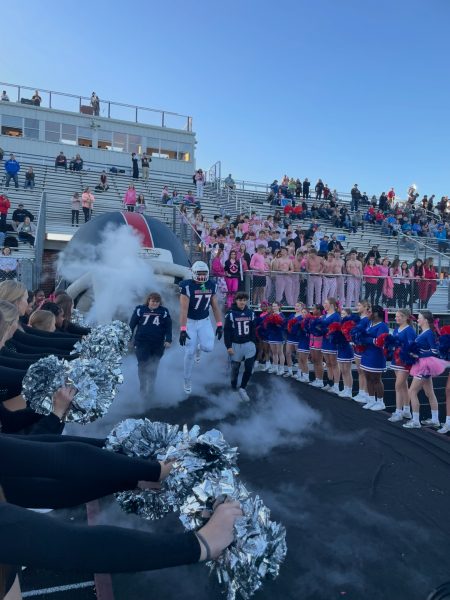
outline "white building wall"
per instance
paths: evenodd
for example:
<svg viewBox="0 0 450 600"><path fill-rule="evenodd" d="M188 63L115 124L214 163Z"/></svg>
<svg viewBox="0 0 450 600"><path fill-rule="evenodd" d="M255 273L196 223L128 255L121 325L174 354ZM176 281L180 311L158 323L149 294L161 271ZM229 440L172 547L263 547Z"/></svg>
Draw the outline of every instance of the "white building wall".
<svg viewBox="0 0 450 600"><path fill-rule="evenodd" d="M84 161L95 163L107 169L113 166L121 168L131 168L131 154L130 149L133 138L129 136L141 136L141 152L159 145L160 155L152 155L151 169L169 173L191 175L195 169L195 133L164 127L160 127L101 117L96 117L42 107L38 107L9 102L0 102L0 146L5 153L28 154L54 159L62 149L69 159L79 152ZM76 127L76 138L80 137L79 131L84 131L92 136L92 147L75 145L58 141L47 141L46 123L57 123ZM114 147L115 134L125 135L128 143L122 151L112 149L98 149L98 141L103 139L106 144L111 138L111 146ZM5 127L16 121L22 123L22 136L16 137L4 135ZM25 123L30 123L29 119L38 120L39 130L26 129ZM165 149L178 158L162 158L161 154ZM180 160L180 156L185 156L188 151L190 160ZM36 139L27 137L27 133Z"/></svg>

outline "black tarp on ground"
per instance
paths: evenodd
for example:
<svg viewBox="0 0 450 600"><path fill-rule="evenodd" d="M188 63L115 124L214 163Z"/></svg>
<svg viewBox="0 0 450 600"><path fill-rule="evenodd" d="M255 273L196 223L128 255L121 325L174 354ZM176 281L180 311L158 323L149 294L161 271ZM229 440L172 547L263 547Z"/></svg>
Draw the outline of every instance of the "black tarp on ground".
<svg viewBox="0 0 450 600"><path fill-rule="evenodd" d="M449 440L424 430L408 431L387 422L387 414L361 410L360 405L292 381L284 381L262 374L257 380L262 386L251 385L248 392L256 399L251 406L238 406L238 414L220 421L200 419L199 415L210 403L204 398L193 397L175 408L151 410L147 416L156 420L223 428L231 437L238 429L241 436L248 422L255 436L265 439L261 427L279 428L277 439L267 438L272 450L264 457L264 447L257 453L257 445L241 446L240 466L243 479L253 491L259 493L272 511L273 518L281 520L287 527L288 555L277 580L266 584L254 599L330 600L339 598L365 600L425 600L430 590L444 581L450 580L450 515ZM224 597L202 564L163 571L132 575L114 575L113 580L116 600L213 600ZM136 518L123 515L110 500L103 502L106 522L155 530L181 530L175 516L153 524L144 524ZM310 424L303 428L289 427L289 422L304 414ZM209 399L221 390L208 389ZM315 418L311 419L307 407L313 407ZM202 414L219 415L221 411L213 410Z"/></svg>

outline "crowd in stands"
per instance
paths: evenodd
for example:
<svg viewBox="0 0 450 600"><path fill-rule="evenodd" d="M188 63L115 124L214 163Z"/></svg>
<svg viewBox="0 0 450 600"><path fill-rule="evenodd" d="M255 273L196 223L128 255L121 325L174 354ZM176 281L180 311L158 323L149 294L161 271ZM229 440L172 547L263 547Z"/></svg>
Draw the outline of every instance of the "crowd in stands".
<svg viewBox="0 0 450 600"><path fill-rule="evenodd" d="M374 304L382 302L389 308L413 307L417 304L422 308L426 307L437 289L438 275L431 256L425 262L418 259L411 264L396 257L381 256L377 245L366 253L359 252L355 248L346 253L341 242L335 234L329 236L324 233L320 223L314 219L305 227L288 213L277 207L273 213L262 219L254 210L250 215L241 214L234 218L215 214L212 224L205 219L200 208L189 211L184 205L179 212L182 234L186 233L188 226L195 230L200 246L211 264L212 275L218 278L219 288L226 298L227 306L232 303L236 290L245 288L245 274L248 270L252 283L252 304L257 305L263 300L274 300L286 306L294 306L298 300L310 307L315 303L323 303L328 296L336 297L345 307L354 307L363 294Z"/></svg>
<svg viewBox="0 0 450 600"><path fill-rule="evenodd" d="M34 215L24 207L23 203L19 203L17 207L13 212L10 222L7 222L8 213L11 207L11 203L8 197L5 193L0 193L0 247L14 248L18 246L18 240L27 243L31 246L34 246L36 227L34 221ZM14 232L17 233L17 237L14 236ZM4 277L0 272L0 278Z"/></svg>
<svg viewBox="0 0 450 600"><path fill-rule="evenodd" d="M443 196L439 202L435 203L435 196L424 195L421 200L414 186L409 187L407 201L399 201L393 188L377 197L373 195L370 199L365 192L360 192L358 184L354 184L350 192L350 205L342 203L337 192L319 179L312 192L310 183L307 178L303 181L285 176L280 183L275 179L271 185L267 200L271 206L280 207L284 213L294 219L312 218L329 220L332 226L353 232L364 228L365 223L379 225L381 234L396 236L400 233L410 236L437 239L439 251L445 251L448 247L450 220L450 202L447 196ZM306 203L311 199L311 204Z"/></svg>

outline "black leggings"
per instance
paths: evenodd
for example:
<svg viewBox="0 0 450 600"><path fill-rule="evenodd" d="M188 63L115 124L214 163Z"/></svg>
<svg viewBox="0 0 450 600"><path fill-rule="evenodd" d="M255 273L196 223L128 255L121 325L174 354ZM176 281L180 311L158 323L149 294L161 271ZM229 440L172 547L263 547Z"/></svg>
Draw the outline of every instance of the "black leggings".
<svg viewBox="0 0 450 600"><path fill-rule="evenodd" d="M80 438L75 441L55 436L31 439L0 434L0 483L3 487L8 502L0 502L0 564L23 565L38 568L78 572L107 573L143 571L197 562L200 557L200 545L193 532L177 534L154 534L116 527L74 525L21 507L41 508L46 507L61 508L87 502L106 494L134 488L139 480L158 481L161 466L154 461L128 457L117 453L105 451L99 447L104 441ZM10 576L7 588L13 583Z"/></svg>
<svg viewBox="0 0 450 600"><path fill-rule="evenodd" d="M244 374L243 372L241 383L239 387L245 389L249 381L252 374L253 366L255 361L256 355L251 358L245 359L244 364ZM231 361L231 384L234 390L237 388L237 383L241 362Z"/></svg>
<svg viewBox="0 0 450 600"><path fill-rule="evenodd" d="M85 222L89 221L91 219L92 213L92 209L90 209L86 207L82 207L83 212L84 214L84 218Z"/></svg>
<svg viewBox="0 0 450 600"><path fill-rule="evenodd" d="M78 226L79 222L79 210L72 210L72 225L76 224L75 223L75 221Z"/></svg>
<svg viewBox="0 0 450 600"><path fill-rule="evenodd" d="M94 444L81 439L74 442L72 437L67 442L64 436L55 436L56 443L51 435L49 442L37 441L28 436L12 436L0 434L0 454L2 458L0 466L0 483L9 502L29 508L59 508L73 506L123 490L133 490L140 480L157 481L160 474L160 465L155 461L130 458L126 456L97 448Z"/></svg>
<svg viewBox="0 0 450 600"><path fill-rule="evenodd" d="M371 304L371 305L375 304L375 298L377 291L377 283L370 283L366 282L365 287L366 294L366 298Z"/></svg>

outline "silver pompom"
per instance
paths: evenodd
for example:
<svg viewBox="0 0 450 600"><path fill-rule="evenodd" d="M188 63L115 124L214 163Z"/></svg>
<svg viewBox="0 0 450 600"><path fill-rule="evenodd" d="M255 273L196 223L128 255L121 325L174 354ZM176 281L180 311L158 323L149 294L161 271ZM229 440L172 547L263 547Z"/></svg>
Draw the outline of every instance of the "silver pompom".
<svg viewBox="0 0 450 600"><path fill-rule="evenodd" d="M81 327L89 327L88 323L86 322L84 313L82 313L79 309L73 308L71 312L71 321L72 323Z"/></svg>
<svg viewBox="0 0 450 600"><path fill-rule="evenodd" d="M93 328L87 336L75 344L72 354L78 354L83 358L89 359L92 358L99 359L109 371L111 376L116 384L123 384L123 377L121 369L122 358L127 349L128 343L131 338L131 331L128 325L118 320L105 325L101 325Z"/></svg>
<svg viewBox="0 0 450 600"><path fill-rule="evenodd" d="M22 393L31 409L40 414L49 415L53 410L53 395L56 390L64 386L73 386L77 391L65 417L65 421L85 424L103 416L109 409L115 395L114 383L109 372L98 359L84 359L80 358L69 362L53 356L49 356L41 359L29 367L22 384Z"/></svg>
<svg viewBox="0 0 450 600"><path fill-rule="evenodd" d="M180 442L182 438L178 425L172 425L165 423L153 422L148 419L126 419L115 427L107 437L105 448L116 452L121 451L129 456L157 459L158 453ZM158 520L173 510L173 506L178 501L172 491L163 486L161 491L151 489L127 491L116 494L116 500L124 512L136 514L141 517L148 520Z"/></svg>
<svg viewBox="0 0 450 600"><path fill-rule="evenodd" d="M53 402L52 398L55 391L66 384L66 376L65 361L57 358L56 356L50 355L37 361L30 366L22 382L22 394L30 407L35 413L49 415L53 410Z"/></svg>
<svg viewBox="0 0 450 600"><path fill-rule="evenodd" d="M148 490L138 490L120 493L116 497L124 511L133 512L146 519L158 519L168 512L177 511L184 500L191 491L193 486L202 481L205 473L229 469L234 473L238 473L236 462L237 450L229 446L219 431L212 430L200 435L198 425L189 430L186 426L180 432L178 425L170 425L166 423L154 422L147 419L139 420L127 419L114 428L107 439L106 448L115 451L121 451L130 456L156 459L162 461L173 460L173 467L169 475L162 484L160 491Z"/></svg>
<svg viewBox="0 0 450 600"><path fill-rule="evenodd" d="M287 551L285 527L270 519L270 511L258 496L251 496L243 484L231 472L223 471L219 476L207 474L203 482L195 487L180 509L180 519L187 530L198 529L205 524L205 511L211 511L215 502L230 498L240 502L244 515L235 522L235 540L217 559L207 563L211 572L215 573L220 584L226 587L227 600L234 600L238 596L246 600L251 597L262 585L265 578L276 578Z"/></svg>
<svg viewBox="0 0 450 600"><path fill-rule="evenodd" d="M237 449L230 447L219 431L214 429L201 434L198 425L189 430L185 425L181 432L177 425L141 420L127 419L118 425L107 438L106 448L133 456L173 461L173 468L162 485L161 491L141 490L120 493L115 496L123 510L148 519L157 519L172 511L179 511L182 524L188 530L197 530L204 525L216 502L235 500L241 503L243 514L235 523L235 540L218 558L207 563L221 585L225 587L228 600L235 600L238 595L245 600L251 597L262 585L264 578L276 578L287 551L285 527L271 520L269 510L258 496L252 496L238 477Z"/></svg>

